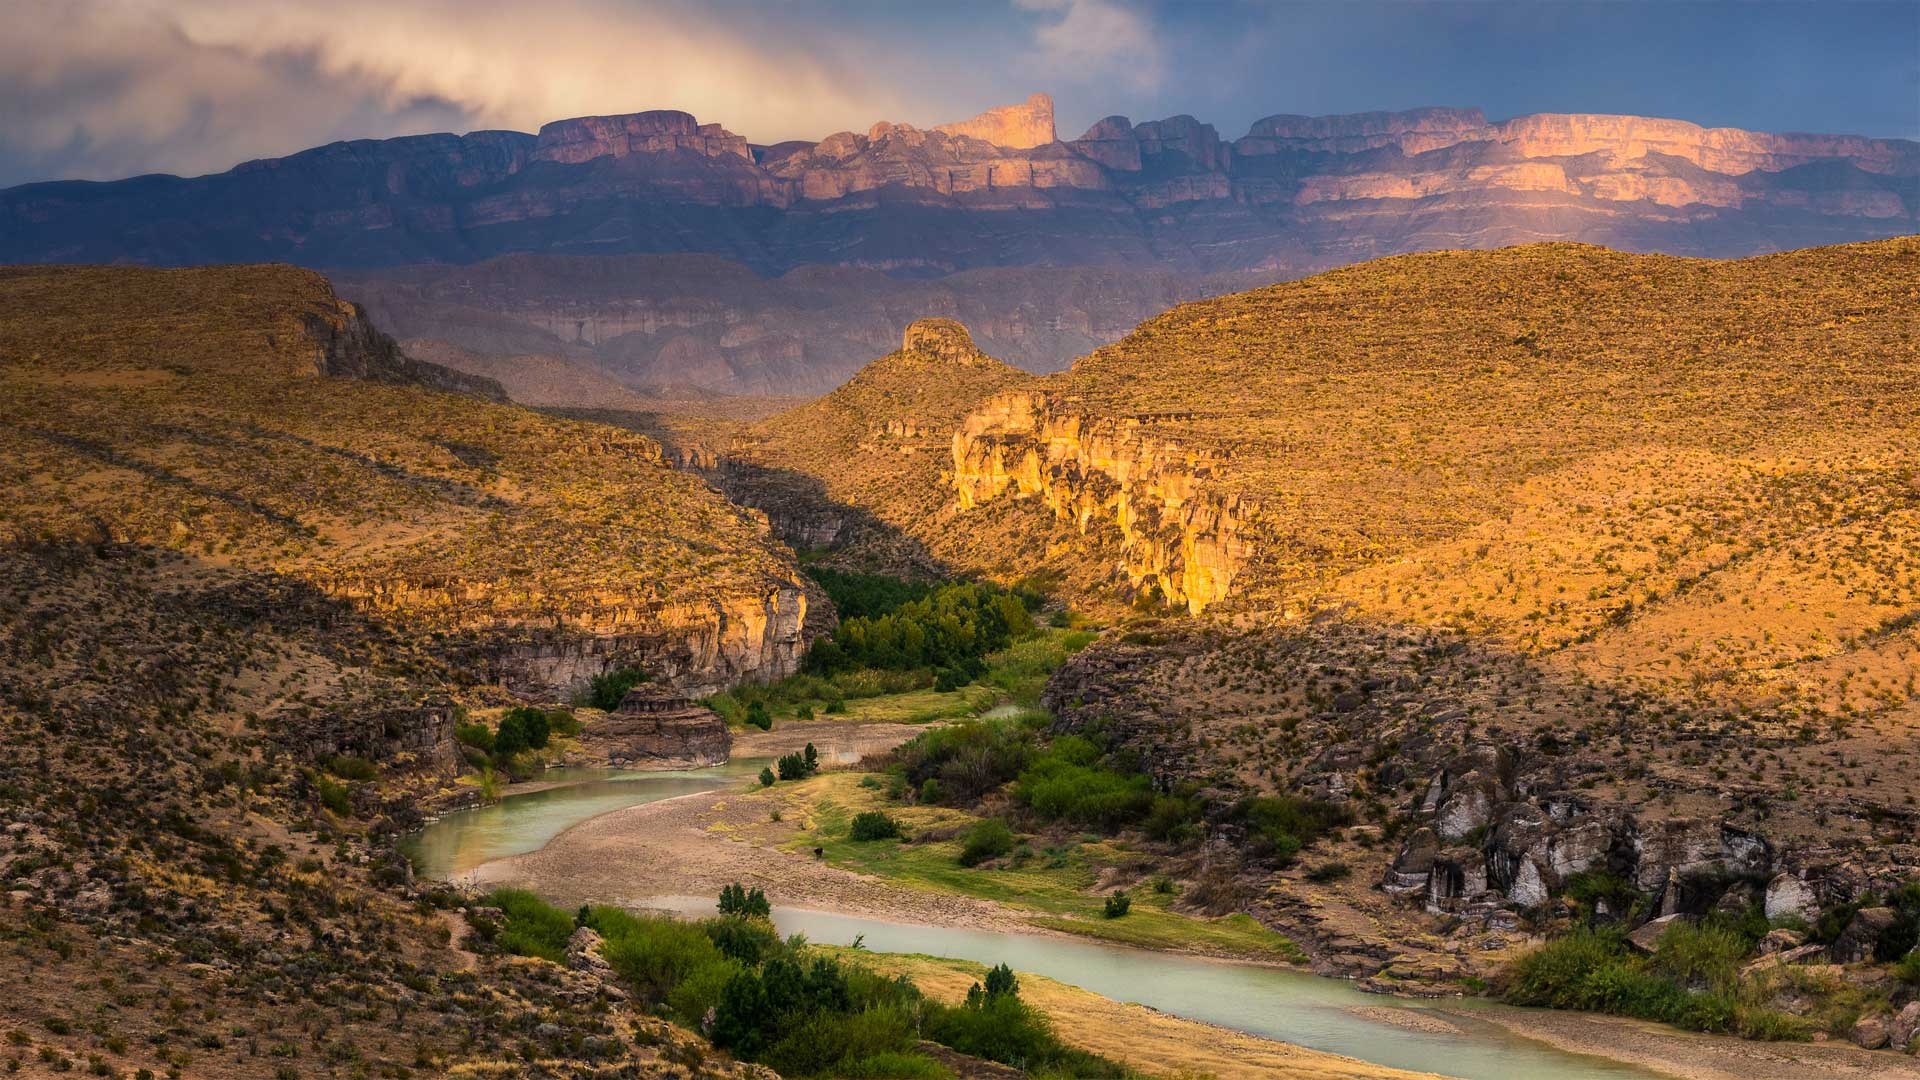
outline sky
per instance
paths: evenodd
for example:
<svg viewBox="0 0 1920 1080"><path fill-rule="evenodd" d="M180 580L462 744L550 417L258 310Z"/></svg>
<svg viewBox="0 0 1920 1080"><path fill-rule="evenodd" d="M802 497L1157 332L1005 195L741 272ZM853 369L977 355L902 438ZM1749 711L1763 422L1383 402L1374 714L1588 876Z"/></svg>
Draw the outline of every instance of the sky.
<svg viewBox="0 0 1920 1080"><path fill-rule="evenodd" d="M0 0L9 32L0 36L0 185L59 178L106 179L157 171L196 175L341 139L494 128L534 131L547 120L675 107L764 143L865 129L883 119L929 127L1043 90L1052 94L1063 139L1111 113L1142 120L1190 113L1235 139L1262 115L1354 112L1430 105L1479 106L1494 120L1532 112L1629 113L1767 131L1812 131L1920 138L1920 0L1822 0L1818 2L1634 0L1343 0L1336 2L1121 0L757 0L70 0Z"/></svg>

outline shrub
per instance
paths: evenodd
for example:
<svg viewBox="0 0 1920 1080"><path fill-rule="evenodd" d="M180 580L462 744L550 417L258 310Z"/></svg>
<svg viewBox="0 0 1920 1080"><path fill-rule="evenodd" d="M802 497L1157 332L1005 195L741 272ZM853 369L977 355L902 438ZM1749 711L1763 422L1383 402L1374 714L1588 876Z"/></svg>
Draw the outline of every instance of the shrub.
<svg viewBox="0 0 1920 1080"><path fill-rule="evenodd" d="M550 725L544 710L528 707L519 707L508 711L502 718L494 738L494 754L503 757L508 757L526 750L541 749L548 745L550 734Z"/></svg>
<svg viewBox="0 0 1920 1080"><path fill-rule="evenodd" d="M371 781L377 777L377 768L373 762L363 757L343 754L336 754L328 760L328 768L335 776L352 781Z"/></svg>
<svg viewBox="0 0 1920 1080"><path fill-rule="evenodd" d="M1256 834L1270 845L1272 855L1283 865L1291 863L1296 854L1335 828L1349 823L1351 817L1344 807L1337 804L1288 795L1245 799L1235 809L1235 814L1249 823Z"/></svg>
<svg viewBox="0 0 1920 1080"><path fill-rule="evenodd" d="M766 958L778 952L782 943L778 932L766 916L757 912L743 917L728 917L706 920L702 925L705 932L722 954L746 966L756 966ZM755 908L751 894L746 894L746 902Z"/></svg>
<svg viewBox="0 0 1920 1080"><path fill-rule="evenodd" d="M494 735L491 728L483 723L474 722L457 724L454 730L456 741L484 752L491 752L494 747Z"/></svg>
<svg viewBox="0 0 1920 1080"><path fill-rule="evenodd" d="M1106 898L1103 913L1105 918L1112 919L1123 917L1129 913L1131 904L1130 897L1123 891L1119 891Z"/></svg>
<svg viewBox="0 0 1920 1080"><path fill-rule="evenodd" d="M652 677L640 667L622 667L607 672L592 679L587 697L587 705L607 711L617 709L628 692L637 686L650 681Z"/></svg>
<svg viewBox="0 0 1920 1080"><path fill-rule="evenodd" d="M967 831L958 861L961 866L973 867L988 860L1004 856L1013 850L1015 839L1013 832L1005 822L998 818L985 818L973 824Z"/></svg>
<svg viewBox="0 0 1920 1080"><path fill-rule="evenodd" d="M1149 779L1141 773L1116 771L1099 763L1103 756L1098 746L1083 736L1067 735L1055 738L1049 748L1021 773L1013 789L1014 798L1048 820L1065 820L1079 825L1111 829L1145 816L1152 806L1153 796Z"/></svg>
<svg viewBox="0 0 1920 1080"><path fill-rule="evenodd" d="M724 965L728 960L701 926L666 916L645 916L610 907L593 908L590 925L606 939L601 954L642 1000L651 1003L667 1002L671 993L698 970Z"/></svg>
<svg viewBox="0 0 1920 1080"><path fill-rule="evenodd" d="M770 730L773 725L773 720L770 710L764 701L755 700L747 704L744 719L744 724L763 730Z"/></svg>
<svg viewBox="0 0 1920 1080"><path fill-rule="evenodd" d="M1343 861L1333 860L1321 864L1309 870L1306 876L1309 881L1320 883L1329 883L1345 879L1351 876L1351 867Z"/></svg>
<svg viewBox="0 0 1920 1080"><path fill-rule="evenodd" d="M505 914L505 922L493 939L504 951L559 962L563 961L566 945L575 928L575 920L572 914L546 903L535 894L525 889L503 888L489 893L484 900L485 906L498 908Z"/></svg>
<svg viewBox="0 0 1920 1080"><path fill-rule="evenodd" d="M901 835L901 830L897 821L888 814L878 811L866 811L855 816L851 825L850 836L852 840L861 842L888 839L898 839Z"/></svg>
<svg viewBox="0 0 1920 1080"><path fill-rule="evenodd" d="M770 902L762 890L756 887L748 891L738 881L723 887L718 899L718 910L721 915L732 917L766 919L771 917Z"/></svg>
<svg viewBox="0 0 1920 1080"><path fill-rule="evenodd" d="M763 767L758 776L759 781L763 787L772 786L776 781L776 777L772 769L768 767Z"/></svg>
<svg viewBox="0 0 1920 1080"><path fill-rule="evenodd" d="M1913 986L1920 986L1920 949L1910 953L1894 964L1892 973L1898 980Z"/></svg>
<svg viewBox="0 0 1920 1080"><path fill-rule="evenodd" d="M344 817L351 815L352 809L348 786L321 774L314 773L312 779L316 794L322 805L337 815Z"/></svg>

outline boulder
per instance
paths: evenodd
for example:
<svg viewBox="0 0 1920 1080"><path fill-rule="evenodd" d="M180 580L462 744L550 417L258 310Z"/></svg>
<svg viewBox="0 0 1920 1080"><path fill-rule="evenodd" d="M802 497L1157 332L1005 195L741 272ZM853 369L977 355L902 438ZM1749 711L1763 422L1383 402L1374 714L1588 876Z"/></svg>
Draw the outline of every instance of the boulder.
<svg viewBox="0 0 1920 1080"><path fill-rule="evenodd" d="M1860 908L1846 928L1832 944L1829 951L1834 962L1844 964L1873 960L1881 937L1895 925L1899 915L1891 908L1885 907Z"/></svg>
<svg viewBox="0 0 1920 1080"><path fill-rule="evenodd" d="M1777 928L1764 935L1758 944L1758 952L1762 955L1770 955L1798 948L1806 944L1806 935L1799 931L1786 928Z"/></svg>
<svg viewBox="0 0 1920 1080"><path fill-rule="evenodd" d="M1764 896L1765 914L1770 921L1793 918L1811 922L1819 916L1819 903L1812 889L1799 878L1783 873L1773 878L1767 886Z"/></svg>
<svg viewBox="0 0 1920 1080"><path fill-rule="evenodd" d="M1889 1044L1897 1049L1913 1049L1920 1038L1920 1001L1910 1002L1895 1015L1889 1023Z"/></svg>
<svg viewBox="0 0 1920 1080"><path fill-rule="evenodd" d="M1890 1038L1889 1016L1883 1014L1861 1017L1854 1025L1849 1034L1851 1041L1861 1048L1871 1050L1879 1049L1888 1045Z"/></svg>
<svg viewBox="0 0 1920 1080"><path fill-rule="evenodd" d="M1691 916L1676 913L1661 916L1646 923L1629 934L1626 940L1630 947L1643 953L1650 954L1654 952L1660 937L1672 926L1678 923L1689 923L1693 921Z"/></svg>

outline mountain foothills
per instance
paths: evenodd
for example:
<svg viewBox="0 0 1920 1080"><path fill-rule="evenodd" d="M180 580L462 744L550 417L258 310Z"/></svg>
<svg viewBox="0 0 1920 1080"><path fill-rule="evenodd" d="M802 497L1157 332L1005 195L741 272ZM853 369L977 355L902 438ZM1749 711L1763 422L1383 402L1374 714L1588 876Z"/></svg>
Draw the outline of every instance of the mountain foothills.
<svg viewBox="0 0 1920 1080"><path fill-rule="evenodd" d="M590 256L517 253L466 266L421 265L333 274L338 288L364 304L371 318L417 355L436 355L450 367L498 376L517 402L571 407L634 408L632 399L684 398L686 389L740 395L810 395L828 392L898 340L909 322L927 315L955 318L971 328L994 354L1026 370L1050 372L1180 302L1269 282L1273 275L1251 271L1187 276L1170 270L1117 267L1003 267L968 270L938 278L902 278L858 267L803 266L769 279L738 263L700 254Z"/></svg>
<svg viewBox="0 0 1920 1080"><path fill-rule="evenodd" d="M1335 802L1369 823L1335 854L1357 885L1328 884L1262 860L1253 833L1224 848L1246 861L1228 900L1291 932L1329 969L1390 979L1466 978L1604 881L1616 919L1632 904L1644 917L1763 903L1768 917L1812 921L1895 888L1916 871L1920 552L1920 240L1908 238L1723 262L1626 254L1570 243L1402 256L1174 309L1054 377L997 372L964 348L931 350L914 339L825 400L749 428L715 466L722 479L784 474L787 487L728 487L797 543L824 544L847 521L897 534L892 547L862 541L859 557L919 559L1005 579L1052 579L1084 609L1132 610L1136 625L1069 660L1046 696L1064 727L1120 740L1167 788ZM888 387L909 365L945 370L919 398ZM944 499L905 494L939 471ZM946 395L986 392L970 409Z"/></svg>
<svg viewBox="0 0 1920 1080"><path fill-rule="evenodd" d="M495 131L342 142L208 176L27 184L0 192L0 261L184 264L281 260L343 272L342 293L366 303L389 332L492 356L580 362L627 385L686 384L729 393L816 393L834 386L923 315L962 318L994 353L1027 370L1052 371L1171 304L1399 252L1571 239L1628 250L1725 257L1912 233L1920 211L1920 143L1833 135L1776 135L1634 116L1541 114L1490 122L1478 110L1441 108L1321 117L1270 115L1235 140L1188 115L1137 123L1109 116L1072 140L1057 137L1051 100L1042 95L931 130L881 121L866 132L762 146L678 111L557 120L535 134ZM613 406L605 396L566 404Z"/></svg>

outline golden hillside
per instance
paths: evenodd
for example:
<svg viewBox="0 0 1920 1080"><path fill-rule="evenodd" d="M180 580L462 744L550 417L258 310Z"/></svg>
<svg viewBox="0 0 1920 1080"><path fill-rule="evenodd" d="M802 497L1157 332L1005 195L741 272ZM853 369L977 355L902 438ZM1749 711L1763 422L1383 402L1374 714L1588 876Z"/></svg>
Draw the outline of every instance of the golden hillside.
<svg viewBox="0 0 1920 1080"><path fill-rule="evenodd" d="M662 461L658 444L642 437L417 385L498 391L498 386L404 358L311 272L275 266L195 269L20 268L0 276L0 451L8 497L0 507L0 535L10 544L77 541L159 545L194 555L210 565L284 574L419 632L432 632L472 667L519 686L560 692L615 662L643 662L692 682L784 673L797 661L805 601L788 554L765 540L756 522Z"/></svg>
<svg viewBox="0 0 1920 1080"><path fill-rule="evenodd" d="M843 557L894 569L927 570L938 562L926 549L954 527L952 500L942 472L950 465L952 433L966 413L993 394L1034 383L1035 377L980 353L963 326L949 319L923 319L908 327L900 350L873 361L833 393L735 431L711 473L731 499L767 512L780 534L798 547L839 547Z"/></svg>
<svg viewBox="0 0 1920 1080"><path fill-rule="evenodd" d="M1813 710L1877 710L1911 698L1920 661L1920 480L1920 240L1909 238L1724 262L1632 255L1569 243L1398 257L1175 309L1036 387L973 412L956 447L956 489L963 505L990 507L1012 495L1051 507L1062 531L1100 535L1139 593L1192 610L1294 614L1330 606L1395 622L1455 629L1559 662L1589 677L1756 707L1797 700Z"/></svg>

